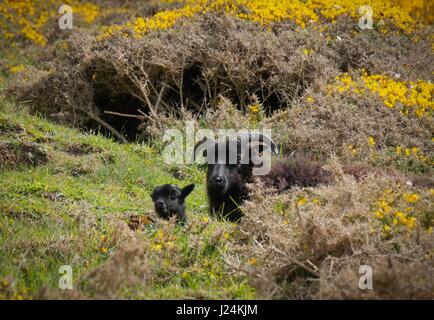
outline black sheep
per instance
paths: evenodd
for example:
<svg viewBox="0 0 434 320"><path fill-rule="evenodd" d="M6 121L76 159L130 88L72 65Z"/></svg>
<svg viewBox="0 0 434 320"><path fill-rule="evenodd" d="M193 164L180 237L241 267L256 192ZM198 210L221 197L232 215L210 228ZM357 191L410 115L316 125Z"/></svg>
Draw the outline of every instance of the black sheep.
<svg viewBox="0 0 434 320"><path fill-rule="evenodd" d="M158 216L165 219L168 219L173 216L177 216L177 222L183 224L185 223L187 219L185 211L185 199L193 190L195 186L194 184L188 185L182 189L176 185L170 184L164 184L156 187L153 192L151 196L155 206L155 210Z"/></svg>
<svg viewBox="0 0 434 320"><path fill-rule="evenodd" d="M211 138L205 138L196 145L194 151L194 160L199 154L207 158L207 191L210 209L210 214L215 215L220 218L224 218L232 222L237 222L242 218L243 214L239 207L248 197L247 183L253 180L254 157L267 149L276 155L278 152L277 146L270 137L258 132L248 132L232 140L228 139L216 142ZM261 177L266 187L272 187L280 192L287 190L294 186L311 187L323 184L328 184L334 181L332 173L323 169L321 164L310 161L303 157L289 157L275 162L267 174Z"/></svg>
<svg viewBox="0 0 434 320"><path fill-rule="evenodd" d="M259 133L253 133L249 132L233 140L227 139L216 143L212 138L205 138L195 146L194 155L194 160L199 155L204 155L207 159L207 191L210 209L210 214L215 215L220 218L224 218L232 222L236 222L240 220L243 215L239 207L248 195L246 184L252 181L254 164L253 159L255 155L260 153L268 147L273 153L279 153L275 144L267 135ZM258 147L255 151L250 145L252 140L258 142ZM247 145L245 149L242 144Z"/></svg>
<svg viewBox="0 0 434 320"><path fill-rule="evenodd" d="M268 148L273 153L278 153L275 143L266 135L255 132L249 132L232 140L228 139L216 142L211 138L205 138L194 147L194 159L201 155L207 158L207 191L210 214L234 222L239 221L243 215L239 207L248 197L248 192L246 184L252 181L254 164L252 160L256 155ZM335 180L333 173L323 168L321 163L311 161L305 156L290 156L274 162L269 173L261 177L265 187L274 189L278 192L283 192L294 186L305 187L332 184ZM358 180L370 174L379 174L389 176L400 180L404 183L426 187L434 186L434 180L428 176L411 177L401 176L396 173L389 173L364 166L349 165L343 167L343 173L352 175ZM241 146L244 143L248 145L244 152ZM255 149L252 140L259 141Z"/></svg>

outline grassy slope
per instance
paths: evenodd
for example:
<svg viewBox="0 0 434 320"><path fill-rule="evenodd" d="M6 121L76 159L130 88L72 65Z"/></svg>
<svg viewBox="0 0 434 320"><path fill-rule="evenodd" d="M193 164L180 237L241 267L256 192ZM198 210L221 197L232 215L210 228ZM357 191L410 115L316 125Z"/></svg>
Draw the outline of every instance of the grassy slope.
<svg viewBox="0 0 434 320"><path fill-rule="evenodd" d="M1 97L0 124L4 129L16 124L23 129L16 132L5 130L0 134L0 142L11 141L28 141L38 144L48 155L49 160L46 165L34 166L23 165L16 169L0 170L0 279L7 279L2 287L14 287L14 296L35 295L41 287L57 288L59 276L58 269L61 265L72 264L76 279L87 273L105 261L117 249L117 245L103 244L114 235L107 223L107 216L122 217L125 212L134 212L140 216L152 212L152 202L149 195L155 185L166 183L177 183L184 186L187 182L196 182L196 188L187 201L191 225L200 225L206 218L206 200L203 183L204 171L194 167L184 167L185 181L177 180L169 173L160 156L148 146L136 144L122 145L101 136L83 134L76 130L55 125L44 119L30 115L23 110L15 113L17 106ZM221 255L227 249L223 243L211 255L204 250L195 254L194 260L167 272L163 282L158 276L160 263L165 261L161 255L151 256L148 268L156 275L151 289L145 294L121 293L121 297L177 298L188 296L222 298L248 298L253 296L252 289L245 284L245 279L229 279L224 276ZM182 259L190 259L194 249L189 242L189 232L181 229L175 229L179 243L185 245L174 253ZM70 212L84 211L96 218L96 223L83 236L82 228ZM213 223L229 230L232 225L216 222L211 222L202 235L206 243L213 235ZM155 235L157 227L147 225L144 232L136 232L136 236L148 241ZM183 271L194 270L186 275ZM208 264L200 263L205 258ZM93 295L89 290L85 295Z"/></svg>

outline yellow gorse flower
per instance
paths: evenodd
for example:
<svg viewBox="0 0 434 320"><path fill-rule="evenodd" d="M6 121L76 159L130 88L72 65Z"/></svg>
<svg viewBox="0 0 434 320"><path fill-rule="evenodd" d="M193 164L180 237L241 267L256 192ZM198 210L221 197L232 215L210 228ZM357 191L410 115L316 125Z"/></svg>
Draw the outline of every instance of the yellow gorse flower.
<svg viewBox="0 0 434 320"><path fill-rule="evenodd" d="M297 203L300 207L301 206L305 204L306 202L307 204L307 198L303 196L302 196L298 199Z"/></svg>
<svg viewBox="0 0 434 320"><path fill-rule="evenodd" d="M303 54L307 56L311 54L312 52L312 50L310 49L305 48L303 51Z"/></svg>
<svg viewBox="0 0 434 320"><path fill-rule="evenodd" d="M161 252L162 250L162 245L160 244L152 244L151 246L151 250L157 252Z"/></svg>
<svg viewBox="0 0 434 320"><path fill-rule="evenodd" d="M248 109L251 114L256 114L260 112L260 106L257 104L256 104L249 106L249 108Z"/></svg>
<svg viewBox="0 0 434 320"><path fill-rule="evenodd" d="M395 148L395 152L397 156L403 155L406 157L411 157L416 158L422 162L429 162L430 160L420 149L416 147L412 147L411 149L407 148L404 148L404 151L403 148L400 146L396 146Z"/></svg>
<svg viewBox="0 0 434 320"><path fill-rule="evenodd" d="M155 233L154 238L155 240L160 242L163 241L164 237L164 232L161 230L159 230Z"/></svg>
<svg viewBox="0 0 434 320"><path fill-rule="evenodd" d="M403 198L404 198L406 202L410 203L414 203L420 200L420 196L417 194L416 193L410 194L405 193L403 196Z"/></svg>
<svg viewBox="0 0 434 320"><path fill-rule="evenodd" d="M66 4L70 5L73 9L73 13L82 18L87 23L92 23L97 17L99 10L98 6L89 2L85 3L79 0L71 0L67 1L59 0L48 0L44 1L34 0L21 1L13 0L4 0L0 2L0 39L1 43L9 44L15 46L15 40L24 38L39 46L45 46L47 42L46 36L47 30L46 30L50 23L51 19L59 17L58 9L61 5Z"/></svg>
<svg viewBox="0 0 434 320"><path fill-rule="evenodd" d="M401 193L397 190L388 189L384 191L383 196L375 203L373 215L382 223L382 230L389 236L394 233L409 232L414 231L417 225L424 226L428 234L432 231L432 225L427 225L425 213L427 209L421 199L427 197L433 197L429 192L424 194L412 193Z"/></svg>
<svg viewBox="0 0 434 320"><path fill-rule="evenodd" d="M356 0L350 1L342 0L244 0L182 0L183 7L159 12L153 16L148 18L139 17L133 22L109 27L97 38L101 40L107 38L116 33L140 37L150 30L171 28L180 18L191 18L200 13L216 12L234 16L266 26L276 22L293 21L301 28L305 28L307 24L319 22L321 18L326 21L333 22L340 16L347 14L356 19L360 19L359 7L366 4L366 0ZM406 33L412 32L417 24L416 20L410 15L417 6L405 4L390 0L372 0L368 2L377 16L381 16ZM310 54L307 48L304 55ZM384 32L388 30L383 27Z"/></svg>
<svg viewBox="0 0 434 320"><path fill-rule="evenodd" d="M405 116L412 114L419 118L429 115L434 111L434 101L432 98L434 95L434 84L429 82L420 80L416 81L397 81L386 76L382 75L369 75L363 70L361 77L361 83L354 80L348 73L344 73L336 77L336 83L328 86L328 93L331 94L334 92L340 94L348 92L353 92L360 95L367 91L378 96L386 107L391 108L396 108Z"/></svg>
<svg viewBox="0 0 434 320"><path fill-rule="evenodd" d="M347 147L347 149L351 152L353 156L357 155L357 148L356 148L351 144L350 143Z"/></svg>
<svg viewBox="0 0 434 320"><path fill-rule="evenodd" d="M18 66L14 66L10 68L9 67L9 71L14 74L17 73L21 72L25 70L25 66L23 65L16 65Z"/></svg>

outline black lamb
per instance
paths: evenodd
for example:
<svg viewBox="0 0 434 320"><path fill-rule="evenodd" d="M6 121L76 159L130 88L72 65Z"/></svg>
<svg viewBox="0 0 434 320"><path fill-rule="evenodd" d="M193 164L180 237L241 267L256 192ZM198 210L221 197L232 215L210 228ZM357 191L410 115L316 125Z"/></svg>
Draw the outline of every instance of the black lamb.
<svg viewBox="0 0 434 320"><path fill-rule="evenodd" d="M164 184L156 187L153 192L151 196L155 206L155 210L158 216L165 219L168 219L173 216L176 216L177 222L181 224L185 223L187 219L185 211L185 200L188 195L192 192L195 186L194 184L188 185L182 189L176 185L170 184Z"/></svg>

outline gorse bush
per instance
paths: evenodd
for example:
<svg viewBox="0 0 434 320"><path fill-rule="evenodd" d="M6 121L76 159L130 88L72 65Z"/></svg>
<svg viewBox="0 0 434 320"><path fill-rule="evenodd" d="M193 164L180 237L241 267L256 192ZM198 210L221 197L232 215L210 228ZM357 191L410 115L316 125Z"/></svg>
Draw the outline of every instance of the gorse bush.
<svg viewBox="0 0 434 320"><path fill-rule="evenodd" d="M329 82L350 68L366 68L366 80L375 77L388 77L380 73L401 74L405 81L410 76L407 88L413 81L424 90L419 94L406 93L406 100L393 98L396 92L391 92L388 98L395 103L403 103L408 107L412 105L418 115L428 112L433 107L428 101L433 87L423 82L429 78L429 60L418 61L419 54L432 54L426 39L420 39L414 46L407 46L407 36L395 35L394 44L386 41L390 37L376 31L366 31L375 33L375 41L371 41L372 36L360 31L355 40L347 39L339 40L337 35L354 28L354 21L343 19L330 26L327 32L318 32L313 25L302 31L294 32L281 27L273 33L259 25L236 18L212 14L208 14L161 32L151 32L139 38L117 35L98 42L88 35L73 36L67 43L66 49L59 48L62 57L56 65L50 67L47 74L32 78L30 82L24 78L24 86L17 84L16 91L23 101L31 101L33 109L52 115L62 112L74 113L75 123L87 125L95 122L89 112L99 117L119 131L125 128L127 136L134 137L141 121L134 119L127 120L104 114L108 111L137 115L139 108L155 122L157 113L180 114L181 109L197 114L208 108L215 109L220 95L229 99L245 114L256 98L267 116L276 110L288 108L303 95L306 89L322 82ZM390 55L385 64L378 63L384 50L396 51L397 42L405 54ZM414 106L420 97L426 102L419 107ZM378 37L385 40L381 48L377 48ZM405 67L415 65L407 77ZM148 118L143 118L144 122L150 123ZM417 87L412 92L419 92Z"/></svg>
<svg viewBox="0 0 434 320"><path fill-rule="evenodd" d="M226 96L238 104L239 108L244 111L257 97L269 113L275 109L282 108L296 97L322 72L328 72L327 57L332 55L331 51L326 47L308 59L304 54L302 44L305 35L288 31L275 35L258 26L225 16L206 15L193 23L174 28L161 33L150 33L142 38L111 38L104 42L88 40L82 36L71 38L65 56L64 63L56 65L57 71L36 80L32 86L25 86L21 92L23 100L31 97L35 109L49 114L61 111L71 111L75 109L92 110L97 114L109 110L137 114L137 109L141 108L155 120L155 113L161 111L177 113L181 108L198 113L208 107L215 108L220 95ZM313 33L310 37L312 44L319 35ZM55 94L46 106L47 94ZM49 87L63 88L54 90Z"/></svg>
<svg viewBox="0 0 434 320"><path fill-rule="evenodd" d="M431 299L434 283L429 275L432 271L432 226L434 221L432 215L432 190L418 191L395 182L386 176L366 179L358 183L347 176L343 176L334 186L293 190L283 195L267 195L259 182L252 186L253 197L242 209L249 214L241 223L240 244L235 249L244 259L234 259L230 262L236 270L251 276L260 293L266 297L289 298L414 298ZM358 286L360 265L369 265L373 267L375 279L375 290L361 290ZM415 266L420 268L414 274ZM399 274L406 274L402 279Z"/></svg>

